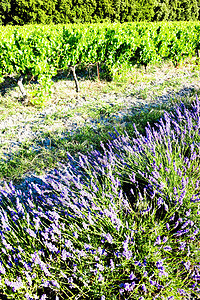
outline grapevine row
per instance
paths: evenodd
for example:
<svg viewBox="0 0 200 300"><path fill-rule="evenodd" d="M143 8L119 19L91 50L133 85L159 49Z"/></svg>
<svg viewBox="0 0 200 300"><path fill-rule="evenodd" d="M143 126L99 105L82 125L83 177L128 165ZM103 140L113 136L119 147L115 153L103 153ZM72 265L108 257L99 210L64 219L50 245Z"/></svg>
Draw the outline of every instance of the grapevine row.
<svg viewBox="0 0 200 300"><path fill-rule="evenodd" d="M119 65L125 62L131 65L136 65L140 64L146 67L149 63L170 60L176 65L186 57L194 56L198 51L199 47L200 26L200 22L162 22L158 23L140 23L108 24L72 25L51 25L46 26L42 25L13 26L0 27L0 76L19 74L20 81L22 84L22 78L28 75L40 78L44 78L55 75L58 70L64 70L71 67L75 76L75 66L78 64L85 66L96 63L103 63L111 70L114 65ZM23 86L21 86L23 93Z"/></svg>

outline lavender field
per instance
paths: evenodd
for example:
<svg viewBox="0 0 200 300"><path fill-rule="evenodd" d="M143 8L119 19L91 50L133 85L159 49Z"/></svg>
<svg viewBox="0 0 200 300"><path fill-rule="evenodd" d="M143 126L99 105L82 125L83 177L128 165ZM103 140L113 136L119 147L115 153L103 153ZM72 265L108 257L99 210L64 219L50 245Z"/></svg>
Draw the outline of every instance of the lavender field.
<svg viewBox="0 0 200 300"><path fill-rule="evenodd" d="M68 163L48 175L38 177L38 183L31 183L22 189L10 183L0 190L1 211L0 282L0 299L57 299L93 299L97 300L154 299L200 299L200 244L199 239L200 217L200 174L199 170L200 148L200 102L197 97L191 107L186 107L183 103L178 105L173 113L165 113L158 123L146 127L146 134L141 135L133 123L135 138L115 132L112 136L112 140L106 144L101 143L102 151L90 151L87 155L79 154L79 159L74 159L68 152Z"/></svg>

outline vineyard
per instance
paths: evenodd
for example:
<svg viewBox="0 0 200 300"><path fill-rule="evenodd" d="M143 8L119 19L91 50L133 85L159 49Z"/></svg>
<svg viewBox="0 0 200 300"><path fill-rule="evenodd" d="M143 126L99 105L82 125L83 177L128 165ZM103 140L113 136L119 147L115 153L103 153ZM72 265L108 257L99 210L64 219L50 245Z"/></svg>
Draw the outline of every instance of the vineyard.
<svg viewBox="0 0 200 300"><path fill-rule="evenodd" d="M149 63L160 62L164 60L171 60L176 67L184 58L198 55L199 45L200 26L199 22L162 22L160 23L137 23L82 25L50 25L52 26L29 25L22 27L13 26L1 27L0 38L0 63L1 77L5 75L18 75L18 84L21 90L23 96L27 96L22 83L24 77L37 78L41 84L47 84L48 80L60 70L66 70L71 68L75 80L77 93L80 90L76 76L75 68L77 65L85 67L91 64L102 65L109 78L112 78L112 73L113 67L121 65L125 63L129 65L142 65L146 67Z"/></svg>

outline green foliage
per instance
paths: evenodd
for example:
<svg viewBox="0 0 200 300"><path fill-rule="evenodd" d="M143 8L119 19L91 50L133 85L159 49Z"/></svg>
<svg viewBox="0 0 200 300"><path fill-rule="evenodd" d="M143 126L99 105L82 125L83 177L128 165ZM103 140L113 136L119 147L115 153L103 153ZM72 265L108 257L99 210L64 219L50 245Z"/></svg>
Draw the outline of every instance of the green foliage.
<svg viewBox="0 0 200 300"><path fill-rule="evenodd" d="M0 24L6 25L7 24L19 25L30 24L48 24L52 23L56 24L77 23L109 22L113 22L152 21L198 20L199 14L199 9L200 5L199 0L136 0L60 0L49 0L45 1L39 0L2 0L0 4Z"/></svg>
<svg viewBox="0 0 200 300"><path fill-rule="evenodd" d="M168 20L171 21L175 21L176 19L176 12L178 4L178 0L169 0L169 5L170 11Z"/></svg>
<svg viewBox="0 0 200 300"><path fill-rule="evenodd" d="M136 2L132 0L128 1L129 0L121 0L121 6L120 21L123 22L130 22L134 21L134 16L136 12L136 8L137 4Z"/></svg>
<svg viewBox="0 0 200 300"><path fill-rule="evenodd" d="M37 77L44 76L52 76L60 69L66 70L71 66L80 65L85 66L99 62L104 66L106 77L112 79L112 69L119 66L125 62L130 65L140 64L146 67L149 63L161 61L164 59L169 59L173 61L175 65L186 57L191 56L195 54L195 50L199 48L199 28L198 23L190 22L183 22L181 23L144 23L110 24L62 26L64 25L41 26L7 27L0 35L0 58L1 75L22 74Z"/></svg>
<svg viewBox="0 0 200 300"><path fill-rule="evenodd" d="M114 20L112 21L120 21L121 4L122 4L121 2L123 1L119 0L113 0L114 17Z"/></svg>
<svg viewBox="0 0 200 300"><path fill-rule="evenodd" d="M1 0L0 3L0 25L4 25L8 23L9 21L9 19L11 11L11 1L9 0Z"/></svg>
<svg viewBox="0 0 200 300"><path fill-rule="evenodd" d="M136 12L134 16L134 21L146 21L151 22L153 20L154 14L154 10L156 6L157 2L156 0L138 0L137 3L136 8Z"/></svg>
<svg viewBox="0 0 200 300"><path fill-rule="evenodd" d="M44 1L46 2L39 0L13 0L11 1L12 19L12 24L14 25L35 24L48 24L53 22L53 15L55 11L55 1L50 0Z"/></svg>
<svg viewBox="0 0 200 300"><path fill-rule="evenodd" d="M156 21L164 21L169 19L170 11L170 9L169 0L159 0L156 5L154 11L154 16L153 20Z"/></svg>
<svg viewBox="0 0 200 300"><path fill-rule="evenodd" d="M72 18L72 22L75 23L81 23L90 22L96 8L96 0L73 0L72 3L72 14L71 12Z"/></svg>
<svg viewBox="0 0 200 300"><path fill-rule="evenodd" d="M197 0L187 1L189 0L178 0L178 3L176 13L176 20L179 21L186 21L195 20L198 18L198 14L199 10Z"/></svg>
<svg viewBox="0 0 200 300"><path fill-rule="evenodd" d="M53 17L53 22L57 24L60 23L64 23L62 24L69 23L72 21L72 0L57 0L55 4L55 9Z"/></svg>
<svg viewBox="0 0 200 300"><path fill-rule="evenodd" d="M97 21L107 20L108 21L113 19L114 13L114 9L112 3L112 1L106 0L97 0L96 3L97 4L94 16L94 20Z"/></svg>

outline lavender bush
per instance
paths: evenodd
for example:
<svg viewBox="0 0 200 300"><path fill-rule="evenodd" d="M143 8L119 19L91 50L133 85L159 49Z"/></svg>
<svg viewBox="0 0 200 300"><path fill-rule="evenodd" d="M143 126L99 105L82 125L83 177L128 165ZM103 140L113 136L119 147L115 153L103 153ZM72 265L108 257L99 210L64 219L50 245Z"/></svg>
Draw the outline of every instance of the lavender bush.
<svg viewBox="0 0 200 300"><path fill-rule="evenodd" d="M1 190L1 232L0 289L2 299L96 299L100 300L109 299L190 299L199 299L200 291L200 246L199 242L200 188L199 162L200 154L200 102L197 98L191 109L187 109L183 104L179 105L174 113L166 113L154 127L147 126L145 136L139 134L135 127L136 137L131 139L128 135L120 136L116 131L116 139L103 146L104 154L94 151L86 156L79 154L79 162L68 154L69 164L42 178L41 184L27 184L25 191L15 187L11 183Z"/></svg>

